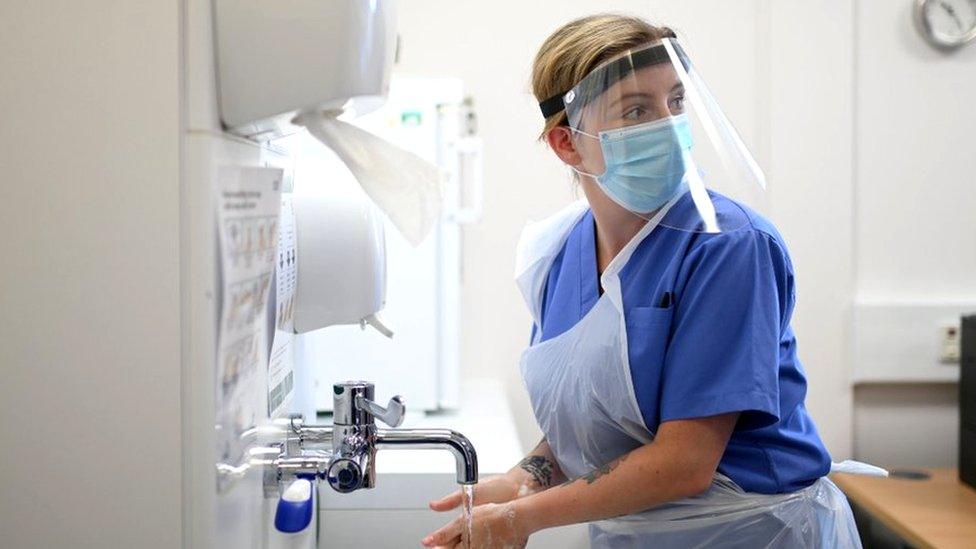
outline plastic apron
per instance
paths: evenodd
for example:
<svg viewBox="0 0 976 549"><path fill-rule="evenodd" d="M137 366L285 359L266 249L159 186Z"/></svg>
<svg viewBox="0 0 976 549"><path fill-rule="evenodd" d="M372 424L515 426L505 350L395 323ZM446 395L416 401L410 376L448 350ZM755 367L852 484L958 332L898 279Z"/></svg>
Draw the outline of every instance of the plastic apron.
<svg viewBox="0 0 976 549"><path fill-rule="evenodd" d="M521 372L538 422L563 472L570 478L579 477L653 440L654 434L645 427L635 396L628 363L625 322L618 274L638 244L653 230L670 205L654 216L610 264L600 279L605 292L591 309L573 328L551 339L539 343L540 331L521 357ZM851 511L843 494L826 476L798 492L772 495L746 493L728 478L717 471L710 488L702 494L632 515L590 523L591 546L600 548L661 547L861 547ZM518 245L516 278L536 324L540 326L542 297L550 268L573 227L586 211L586 204L578 201L550 219L528 225ZM860 464L847 464L843 469L856 472Z"/></svg>

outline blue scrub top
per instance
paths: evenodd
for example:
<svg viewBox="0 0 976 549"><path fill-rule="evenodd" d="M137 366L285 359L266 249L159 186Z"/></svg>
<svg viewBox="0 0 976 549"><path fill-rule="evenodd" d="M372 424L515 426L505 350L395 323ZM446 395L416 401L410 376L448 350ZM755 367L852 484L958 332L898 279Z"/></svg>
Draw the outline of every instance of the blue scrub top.
<svg viewBox="0 0 976 549"><path fill-rule="evenodd" d="M664 225L683 227L698 216L688 194L677 201L660 225L642 241L620 273L627 334L629 361L636 399L647 428L654 433L662 422L737 412L741 415L717 469L747 491L770 494L797 491L828 473L831 460L805 407L806 378L796 352L796 339L790 324L795 298L793 266L781 236L769 221L733 200L711 192L721 226L734 228L719 234L674 230ZM556 337L576 324L599 300L594 218L589 210L574 227L549 271L543 303L541 341Z"/></svg>

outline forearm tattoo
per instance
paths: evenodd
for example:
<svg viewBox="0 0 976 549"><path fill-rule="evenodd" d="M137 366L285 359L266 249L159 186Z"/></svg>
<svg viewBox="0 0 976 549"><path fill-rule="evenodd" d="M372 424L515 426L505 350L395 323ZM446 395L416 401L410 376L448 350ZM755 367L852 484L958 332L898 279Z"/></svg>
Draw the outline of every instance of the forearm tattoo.
<svg viewBox="0 0 976 549"><path fill-rule="evenodd" d="M579 480L585 480L587 484L592 484L601 477L608 474L622 462L626 459L627 455L624 455L617 459L575 479L571 479L561 485L563 486L567 486Z"/></svg>
<svg viewBox="0 0 976 549"><path fill-rule="evenodd" d="M555 465L553 461L544 456L534 455L530 455L523 459L518 465L530 474L538 485L544 488L549 488L552 483L553 470Z"/></svg>

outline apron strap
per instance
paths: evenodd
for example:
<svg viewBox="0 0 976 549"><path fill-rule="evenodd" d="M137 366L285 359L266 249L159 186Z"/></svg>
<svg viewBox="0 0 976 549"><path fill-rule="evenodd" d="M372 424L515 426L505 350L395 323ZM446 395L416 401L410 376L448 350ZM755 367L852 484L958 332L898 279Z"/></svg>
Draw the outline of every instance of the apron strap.
<svg viewBox="0 0 976 549"><path fill-rule="evenodd" d="M542 294L551 264L565 243L572 229L587 210L588 206L585 200L579 200L570 204L555 214L543 220L527 224L523 230L516 248L515 280L536 325L540 325Z"/></svg>

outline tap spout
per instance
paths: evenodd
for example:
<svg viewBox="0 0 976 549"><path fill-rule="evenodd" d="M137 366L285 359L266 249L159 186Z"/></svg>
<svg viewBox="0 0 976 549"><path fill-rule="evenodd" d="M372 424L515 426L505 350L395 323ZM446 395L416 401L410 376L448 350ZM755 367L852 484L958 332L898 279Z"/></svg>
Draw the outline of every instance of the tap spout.
<svg viewBox="0 0 976 549"><path fill-rule="evenodd" d="M378 429L375 442L377 450L382 449L441 449L450 451L455 456L456 466L456 476L458 484L477 484L478 476L477 456L473 445L467 437L455 431L448 429Z"/></svg>

